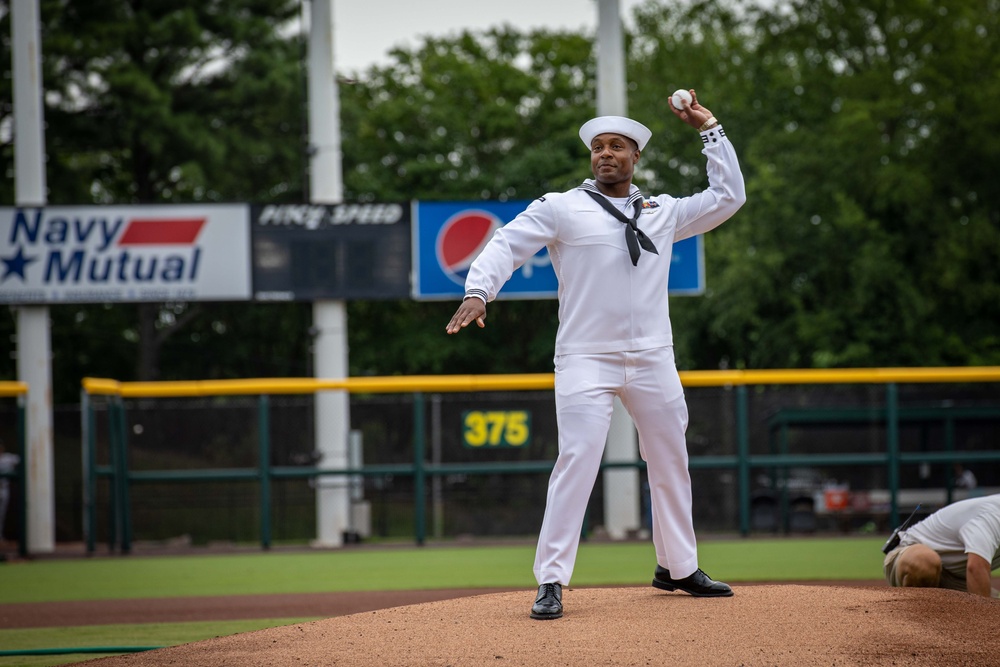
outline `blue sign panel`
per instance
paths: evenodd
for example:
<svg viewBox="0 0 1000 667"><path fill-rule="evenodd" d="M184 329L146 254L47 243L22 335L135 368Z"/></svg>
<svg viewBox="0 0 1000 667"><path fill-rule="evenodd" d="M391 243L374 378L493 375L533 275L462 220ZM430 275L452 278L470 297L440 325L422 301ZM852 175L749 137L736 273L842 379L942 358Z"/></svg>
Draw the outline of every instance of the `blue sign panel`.
<svg viewBox="0 0 1000 667"><path fill-rule="evenodd" d="M413 298L417 300L440 300L460 298L464 293L465 279L471 264L498 228L511 220L528 206L529 201L503 202L415 202L413 214ZM499 293L498 299L541 299L556 298L558 283L547 252L544 248L514 273ZM674 244L672 250L669 289L670 295L696 295L704 293L704 269L702 236L696 236Z"/></svg>
<svg viewBox="0 0 1000 667"><path fill-rule="evenodd" d="M413 217L414 239L412 243L414 276L413 297L418 300L452 299L461 297L464 293L465 279L470 266L497 229L526 209L530 201L498 202L416 202ZM501 299L555 299L558 285L547 251L543 249L514 273L497 296Z"/></svg>
<svg viewBox="0 0 1000 667"><path fill-rule="evenodd" d="M691 296L704 294L705 287L703 236L699 235L674 243L672 247L671 263L668 281L668 294L676 296Z"/></svg>

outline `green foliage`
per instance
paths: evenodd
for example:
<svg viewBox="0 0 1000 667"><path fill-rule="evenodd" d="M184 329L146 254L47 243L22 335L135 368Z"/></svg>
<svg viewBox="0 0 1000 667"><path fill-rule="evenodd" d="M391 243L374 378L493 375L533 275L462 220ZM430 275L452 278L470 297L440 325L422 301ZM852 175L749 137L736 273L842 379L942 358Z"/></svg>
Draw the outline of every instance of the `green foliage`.
<svg viewBox="0 0 1000 667"><path fill-rule="evenodd" d="M455 302L354 302L348 305L352 375L382 375L551 372L555 333L557 304L554 300L536 301L499 301L490 305L485 329L480 329L474 324L458 335L448 336L443 332L455 309Z"/></svg>
<svg viewBox="0 0 1000 667"><path fill-rule="evenodd" d="M292 0L242 0L238 2L184 2L132 4L108 0L86 3L43 2L41 9L46 104L49 204L114 203L165 203L300 198L302 185L301 106L304 92L300 40L282 38L277 28L298 16L299 3Z"/></svg>
<svg viewBox="0 0 1000 667"><path fill-rule="evenodd" d="M684 368L733 368L999 364L1000 356L1000 200L992 181L1000 165L1000 78L1000 1L930 3L923 0L796 0L776 5L704 0L684 3L648 2L635 9L634 32L627 36L629 112L655 131L636 176L643 190L684 195L705 187L704 164L696 138L666 110L666 96L677 87L694 87L734 140L747 180L749 201L734 219L705 237L708 293L672 301L678 359ZM49 195L51 204L219 201L300 201L305 197L304 39L283 29L300 9L293 0L129 4L105 0L84 4L42 0ZM593 111L596 66L591 35L503 28L442 38L429 37L341 87L345 197L362 201L526 199L573 186L590 173L576 129ZM109 375L123 379L309 374L309 304L163 304L155 306L87 306L53 308L56 400L75 400L79 376ZM444 336L454 303L349 303L351 374L548 371L556 322L555 302L503 301L491 305L487 329ZM10 78L0 80L0 128L11 128ZM10 53L8 2L0 2L0 58ZM0 131L0 169L13 176L11 138ZM0 201L13 202L12 177L0 182ZM14 378L13 360L0 358L0 378ZM14 317L2 316L0 338L14 333Z"/></svg>
<svg viewBox="0 0 1000 667"><path fill-rule="evenodd" d="M1000 35L1000 4L900 2L867 3L830 0L794 3L749 13L740 25L750 57L740 56L745 98L725 99L724 121L740 153L748 183L748 204L731 222L706 237L709 292L703 299L678 302L674 313L680 357L689 368L823 367L994 364L1000 360L1000 300L997 289L1000 278L1000 203L988 176L998 167L997 119L982 107L1000 95L1000 81L980 74L995 69ZM703 26L726 26L726 12L712 3L698 3L684 19L695 23L697 62L709 57L721 75L730 68L717 45L724 40Z"/></svg>
<svg viewBox="0 0 1000 667"><path fill-rule="evenodd" d="M594 67L590 40L582 36L541 31L523 35L508 26L477 35L466 32L449 39L427 38L415 52L395 50L393 65L372 68L358 84L342 88L345 188L347 199L376 200L534 199L548 191L566 189L589 175L586 154L577 137L577 127L587 119L593 91Z"/></svg>

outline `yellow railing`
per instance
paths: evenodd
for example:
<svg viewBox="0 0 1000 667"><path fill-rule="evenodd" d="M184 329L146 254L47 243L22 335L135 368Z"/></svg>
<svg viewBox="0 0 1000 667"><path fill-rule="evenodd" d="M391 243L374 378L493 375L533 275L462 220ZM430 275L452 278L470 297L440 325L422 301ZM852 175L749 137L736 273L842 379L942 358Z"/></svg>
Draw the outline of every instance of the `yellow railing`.
<svg viewBox="0 0 1000 667"><path fill-rule="evenodd" d="M552 390L555 376L549 372L536 374L348 377L341 379L285 378L149 382L120 382L112 379L88 378L83 379L83 390L92 395L112 395L126 398L151 397L268 394L306 394L318 391L342 390L354 393L461 392L517 390ZM680 371L681 382L688 387L793 384L862 384L1000 382L1000 366L957 368L894 368ZM0 383L0 396L5 384L18 386L22 383Z"/></svg>
<svg viewBox="0 0 1000 667"><path fill-rule="evenodd" d="M9 397L26 395L28 391L28 386L25 382L9 381L0 381L0 397Z"/></svg>
<svg viewBox="0 0 1000 667"><path fill-rule="evenodd" d="M120 382L108 379L84 378L83 383L84 390L91 395L115 395L123 397L158 397L259 394L306 394L318 391L343 390L354 393L462 392L516 390L544 390L553 388L553 374L515 374L507 375L396 376L368 377L353 377L340 379L284 378L154 382Z"/></svg>
<svg viewBox="0 0 1000 667"><path fill-rule="evenodd" d="M786 369L731 371L684 371L680 373L682 383L686 386L763 385L784 384L859 384L991 382L1000 381L1000 366L959 368L945 367L911 368L806 369Z"/></svg>

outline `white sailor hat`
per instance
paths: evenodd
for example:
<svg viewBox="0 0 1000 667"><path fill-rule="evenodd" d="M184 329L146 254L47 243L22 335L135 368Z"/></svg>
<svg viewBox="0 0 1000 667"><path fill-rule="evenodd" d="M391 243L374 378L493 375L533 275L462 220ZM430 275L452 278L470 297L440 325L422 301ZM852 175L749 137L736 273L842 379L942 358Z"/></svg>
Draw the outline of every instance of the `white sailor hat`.
<svg viewBox="0 0 1000 667"><path fill-rule="evenodd" d="M585 145L590 148L594 137L606 133L615 133L630 138L636 142L639 150L643 150L651 136L651 131L641 123L625 117L617 116L600 116L592 119L583 124L580 129L579 134Z"/></svg>

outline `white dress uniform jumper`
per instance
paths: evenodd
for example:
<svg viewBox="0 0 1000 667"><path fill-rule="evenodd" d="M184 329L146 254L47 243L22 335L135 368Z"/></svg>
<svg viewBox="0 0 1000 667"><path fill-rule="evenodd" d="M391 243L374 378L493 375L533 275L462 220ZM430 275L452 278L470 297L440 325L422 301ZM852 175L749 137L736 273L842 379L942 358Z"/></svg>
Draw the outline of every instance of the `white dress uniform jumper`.
<svg viewBox="0 0 1000 667"><path fill-rule="evenodd" d="M640 251L620 217L613 215L592 196L604 197L592 179L567 192L547 194L531 203L526 210L496 232L469 270L465 295L491 302L515 270L545 246L558 279L559 324L555 345L555 392L559 454L549 481L545 511L533 568L538 584L556 582L568 586L573 572L585 512L600 466L616 395L620 398L638 430L640 454L647 465L652 507L652 534L657 561L675 580L689 576L699 568L692 518L691 484L685 435L689 415L674 359L668 301L668 278L672 243L713 229L729 218L745 201L744 184L735 152L721 125L701 132L710 188L686 198L660 195L645 199L634 184L627 198L607 200L629 219L639 210L636 227L654 249L643 242Z"/></svg>

